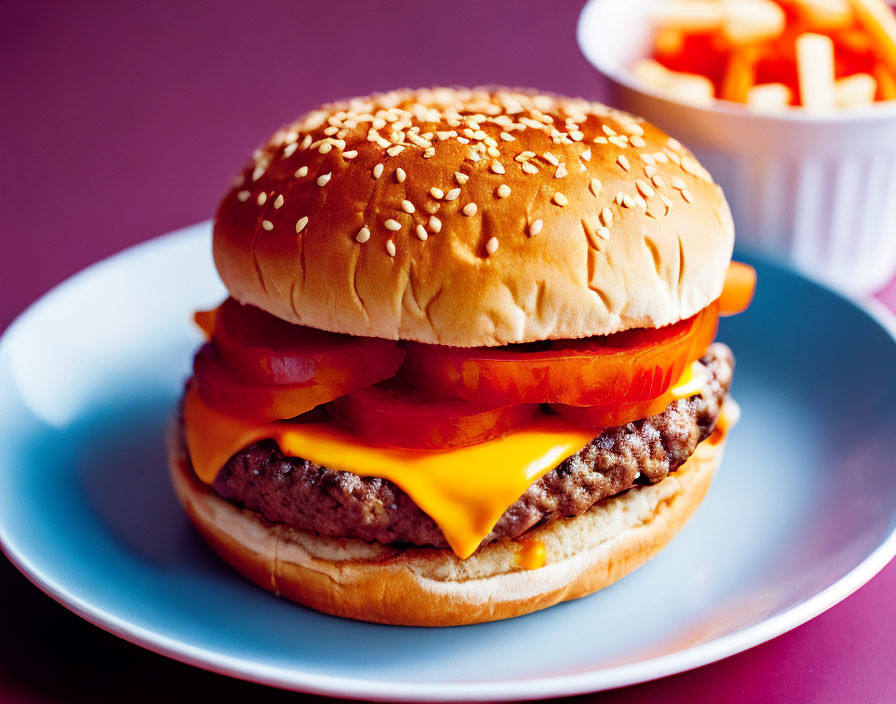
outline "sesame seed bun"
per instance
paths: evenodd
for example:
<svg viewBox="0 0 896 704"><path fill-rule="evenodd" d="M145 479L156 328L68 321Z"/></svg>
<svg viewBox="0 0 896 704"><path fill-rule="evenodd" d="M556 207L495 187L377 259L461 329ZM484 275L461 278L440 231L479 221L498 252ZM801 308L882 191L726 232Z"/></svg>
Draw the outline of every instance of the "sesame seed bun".
<svg viewBox="0 0 896 704"><path fill-rule="evenodd" d="M528 532L525 539L543 541L547 555L544 567L527 571L518 565L521 543L507 540L489 544L464 561L447 549L385 545L352 539L335 539L265 521L259 514L227 501L196 478L184 447L178 422L170 438L170 468L176 494L191 521L213 549L237 571L265 589L325 613L362 620L398 625L453 626L510 618L593 593L621 579L652 557L681 529L702 501L723 451L724 437L720 432L702 444L680 468L657 484L635 488L599 503L578 517L558 520Z"/></svg>
<svg viewBox="0 0 896 704"><path fill-rule="evenodd" d="M341 333L462 346L483 346L608 334L633 327L658 327L693 315L720 295L733 244L733 225L723 193L687 150L659 129L633 116L587 101L505 90L434 89L388 93L323 106L277 132L252 158L218 208L214 230L214 256L219 273L233 297L292 322Z"/></svg>

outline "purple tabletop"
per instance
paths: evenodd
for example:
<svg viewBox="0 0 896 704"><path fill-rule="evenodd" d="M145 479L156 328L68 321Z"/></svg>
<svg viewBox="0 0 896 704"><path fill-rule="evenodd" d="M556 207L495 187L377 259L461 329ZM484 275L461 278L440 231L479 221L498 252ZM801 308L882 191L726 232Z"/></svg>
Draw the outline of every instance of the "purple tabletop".
<svg viewBox="0 0 896 704"><path fill-rule="evenodd" d="M122 3L112 0L87 3L2 3L0 97L0 175L2 238L0 261L0 330L41 293L81 268L130 244L210 217L229 180L251 149L282 123L323 100L403 86L500 83L601 98L605 88L578 51L574 36L581 2L417 2L160 2ZM891 565L856 594L804 626L742 654L684 674L583 699L617 702L775 701L802 702L893 702L896 697L896 565ZM34 588L7 561L0 559L0 702L151 701L208 697L295 701L296 696L204 672L142 650L83 622ZM896 280L878 297L896 310Z"/></svg>

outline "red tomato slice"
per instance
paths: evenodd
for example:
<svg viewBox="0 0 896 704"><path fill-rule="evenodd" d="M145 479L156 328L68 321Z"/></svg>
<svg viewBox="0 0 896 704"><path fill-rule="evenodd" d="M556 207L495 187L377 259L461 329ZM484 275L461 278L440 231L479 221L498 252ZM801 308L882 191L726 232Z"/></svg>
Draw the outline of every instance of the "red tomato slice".
<svg viewBox="0 0 896 704"><path fill-rule="evenodd" d="M615 406L621 403L649 400L663 394L691 362L703 353L715 337L718 317L717 305L713 304L691 318L659 329L635 329L609 336L550 342L546 348L530 351L532 346L523 345L498 348L461 348L413 343L407 345L407 357L400 373L411 385L436 395L505 404L534 403L559 403L575 406Z"/></svg>
<svg viewBox="0 0 896 704"><path fill-rule="evenodd" d="M557 404L551 404L551 409L568 420L578 425L588 426L596 429L613 428L663 412L675 399L671 394L666 393L657 398L651 400L620 404L615 407L580 407Z"/></svg>
<svg viewBox="0 0 896 704"><path fill-rule="evenodd" d="M332 333L289 323L252 306L244 306L229 297L219 308L215 319L214 338L222 360L243 378L263 384L298 385L315 383L351 386L350 390L370 385L394 376L404 357L404 352L395 341Z"/></svg>
<svg viewBox="0 0 896 704"><path fill-rule="evenodd" d="M194 377L198 393L205 403L233 417L267 421L291 418L300 415L353 389L342 385L320 384L281 386L255 384L241 379L222 363L213 344L205 344L194 357Z"/></svg>
<svg viewBox="0 0 896 704"><path fill-rule="evenodd" d="M393 382L362 389L337 399L328 406L331 418L354 433L371 441L387 446L417 449L442 449L469 446L496 438L532 422L540 411L538 404L499 406L456 400L437 400L424 393L403 387Z"/></svg>

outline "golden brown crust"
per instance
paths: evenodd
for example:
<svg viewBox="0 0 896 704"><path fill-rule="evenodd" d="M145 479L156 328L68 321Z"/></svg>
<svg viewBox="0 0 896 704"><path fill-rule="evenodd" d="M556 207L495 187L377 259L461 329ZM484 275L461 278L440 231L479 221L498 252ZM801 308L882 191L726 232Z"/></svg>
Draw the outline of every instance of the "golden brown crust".
<svg viewBox="0 0 896 704"><path fill-rule="evenodd" d="M656 485L640 487L602 502L577 518L559 520L529 532L525 538L541 540L546 546L547 564L538 570L524 570L516 564L521 544L506 540L486 546L464 561L447 549L386 546L352 539L334 539L266 522L257 514L228 502L195 477L176 428L171 436L170 469L177 496L194 525L216 552L236 570L264 588L315 609L348 618L399 625L442 626L470 624L513 617L593 593L621 579L658 552L688 520L705 495L725 444L721 433L700 444L692 457L677 471Z"/></svg>
<svg viewBox="0 0 896 704"><path fill-rule="evenodd" d="M290 321L343 333L465 346L479 346L607 334L626 328L664 325L696 313L719 295L733 244L733 228L725 197L688 151L657 128L627 114L585 101L506 91L437 89L389 93L325 106L277 132L254 156L221 204L215 222L214 257L222 279L234 297Z"/></svg>

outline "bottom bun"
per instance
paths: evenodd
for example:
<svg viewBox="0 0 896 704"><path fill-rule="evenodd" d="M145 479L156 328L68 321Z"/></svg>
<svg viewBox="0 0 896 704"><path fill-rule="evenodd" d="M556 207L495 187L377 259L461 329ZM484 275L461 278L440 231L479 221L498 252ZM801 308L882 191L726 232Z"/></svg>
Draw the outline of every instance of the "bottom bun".
<svg viewBox="0 0 896 704"><path fill-rule="evenodd" d="M688 520L705 495L723 450L724 437L719 431L698 446L696 451L679 469L655 485L641 486L600 502L578 517L558 520L525 533L524 541L540 540L546 548L546 565L531 571L518 566L521 542L501 541L487 545L464 561L447 549L390 545L324 536L268 522L258 514L227 501L195 477L178 427L171 440L170 467L176 493L191 521L214 550L237 571L265 589L322 612L349 618L396 625L451 626L498 620L525 614L596 592L630 573L663 548Z"/></svg>

